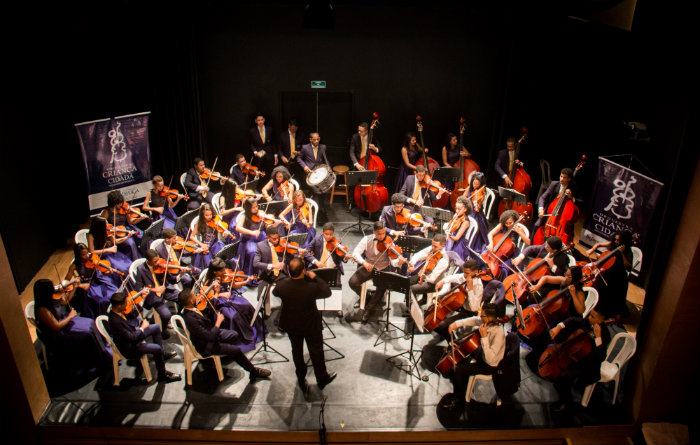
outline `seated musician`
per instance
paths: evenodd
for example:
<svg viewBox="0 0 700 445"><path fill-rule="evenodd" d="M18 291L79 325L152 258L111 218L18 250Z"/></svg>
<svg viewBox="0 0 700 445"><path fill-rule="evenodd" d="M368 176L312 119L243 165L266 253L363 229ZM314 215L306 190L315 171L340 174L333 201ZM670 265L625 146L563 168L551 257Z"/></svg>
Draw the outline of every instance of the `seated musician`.
<svg viewBox="0 0 700 445"><path fill-rule="evenodd" d="M307 251L304 256L305 260L310 264L317 268L338 268L337 283L340 283L341 275L344 274L343 265L344 259L336 251L328 252L327 243L333 240L335 228L332 222L326 222L322 228L322 233L318 235L311 241L307 247Z"/></svg>
<svg viewBox="0 0 700 445"><path fill-rule="evenodd" d="M167 329L172 314L167 303L169 301L176 302L180 291L174 286L179 282L180 274L172 274L165 271L156 274L156 267L160 259L156 251L149 248L146 252L146 262L137 267L134 286L135 290L140 291L148 286L151 290L145 297L143 306L147 309L152 309L159 314L162 322L162 334L165 339L170 338Z"/></svg>
<svg viewBox="0 0 700 445"><path fill-rule="evenodd" d="M561 195L565 196L569 199L576 205L580 205L582 201L574 196L572 189L572 180L575 172L570 168L563 168L560 173L559 181L552 181L544 192L540 197L538 201L538 219L534 222L533 233L534 233L547 222L549 215L544 216L551 203ZM566 238L566 242L573 242L574 238L574 224L578 218L578 210L574 217L565 224L564 231Z"/></svg>
<svg viewBox="0 0 700 445"><path fill-rule="evenodd" d="M447 237L446 250L455 252L461 258L466 258L470 256L469 245L468 241L465 237L465 233L469 227L470 223L468 216L471 212L470 202L465 197L459 196L455 203L455 213L450 221L444 224L443 229Z"/></svg>
<svg viewBox="0 0 700 445"><path fill-rule="evenodd" d="M186 175L185 182L186 194L190 197L187 209L191 210L199 208L202 203L207 203L211 204L213 194L209 188L208 181L202 178L201 175L205 169L205 162L200 158L195 158L193 162L193 167L189 169Z"/></svg>
<svg viewBox="0 0 700 445"><path fill-rule="evenodd" d="M353 251L352 256L358 264L357 271L349 278L348 285L359 297L362 285L365 281L372 279L372 274L374 269L381 271L389 271L390 266L399 267L399 258L394 259L390 258L385 243L388 242L384 224L380 221L376 221L373 226L373 233L362 238ZM368 302L366 304L365 309L359 311L353 315L348 314L346 318L349 321L357 321L358 317L363 324L369 320L370 314L379 301L384 296L385 290L382 282L375 282L376 291L373 294L367 293ZM381 247L377 248L380 243Z"/></svg>
<svg viewBox="0 0 700 445"><path fill-rule="evenodd" d="M273 170L269 181L265 184L261 190L263 197L268 201L286 201L291 202L295 186L288 180L292 177L286 167L280 166L276 166Z"/></svg>
<svg viewBox="0 0 700 445"><path fill-rule="evenodd" d="M626 303L629 282L628 273L631 269L633 260L631 247L634 243L635 238L629 230L621 230L612 235L611 239L607 244L608 249L614 250L619 247L620 249L615 252L614 256L615 260L610 267L604 269L600 275L595 279L593 286L598 290L600 307L606 314L620 318L627 317L630 313Z"/></svg>
<svg viewBox="0 0 700 445"><path fill-rule="evenodd" d="M553 412L562 412L572 407L572 395L571 391L574 387L583 392L586 386L599 380L601 364L607 354L607 348L611 338L610 332L605 324L605 314L596 306L584 320L580 316L568 318L550 330L550 335L557 344L567 341L579 328L587 331L592 328L593 338L590 333L579 334L586 336L591 343L591 352L580 360L571 360L571 364L561 372L554 382L554 386L560 399L551 406Z"/></svg>
<svg viewBox="0 0 700 445"><path fill-rule="evenodd" d="M440 191L436 194L430 190L426 181L427 173L425 166L420 164L416 166L414 175L407 176L406 180L399 193L400 193L406 197L406 203L413 205L413 212L419 212L421 206L432 206L433 202L439 200L442 196L443 191Z"/></svg>
<svg viewBox="0 0 700 445"><path fill-rule="evenodd" d="M213 294L210 299L216 311L224 315L223 327L238 333L238 340L233 342L244 352L254 349L256 342L262 341L262 320L258 318L251 328L250 323L256 310L237 290L251 282L253 277L249 275L242 281L229 280L225 279L226 265L223 259L216 257L210 263L201 288L206 289L212 286Z"/></svg>
<svg viewBox="0 0 700 445"><path fill-rule="evenodd" d="M130 257L118 250L118 246L128 240L134 233L128 232L123 236L119 236L113 231L110 233L107 229L108 222L104 217L96 216L92 218L89 230L87 234L88 248L91 254L97 254L100 258L109 260L112 267L126 274L132 261ZM110 276L118 287L121 283L121 278L115 275Z"/></svg>
<svg viewBox="0 0 700 445"><path fill-rule="evenodd" d="M141 257L138 246L143 232L134 225L141 221L145 218L128 214L123 210L125 202L123 195L117 190L112 190L107 197L107 208L103 210L100 214L106 221L114 227L124 227L130 232L121 242L117 242L117 249L129 257L132 261Z"/></svg>
<svg viewBox="0 0 700 445"><path fill-rule="evenodd" d="M222 355L230 357L244 369L249 372L250 381L254 382L256 378L268 378L271 374L271 370L255 367L234 343L238 341L238 334L232 330L220 328L224 320L224 316L219 312L214 322L203 315L196 307L196 297L189 288L180 292L179 304L183 309L183 317L193 345L200 354L205 357L213 355Z"/></svg>
<svg viewBox="0 0 700 445"><path fill-rule="evenodd" d="M441 406L451 409L464 409L468 378L472 375L481 374L492 375L497 371L497 367L505 355L506 343L506 334L503 324L498 320L499 314L496 304L487 303L481 308L480 315L456 321L451 324L448 329L450 336L457 329L463 327L473 327L478 326L477 330L480 336L480 347L472 356L477 360L473 363L468 360L463 360L456 364L456 369L449 375L453 385L453 393L447 395L441 402Z"/></svg>
<svg viewBox="0 0 700 445"><path fill-rule="evenodd" d="M69 305L76 288L68 291L60 290L56 293L53 283L47 279L40 279L35 282L33 289L35 306L34 315L37 325L37 335L45 345L50 358L50 368L54 373L58 371L64 372L69 376L78 377L98 369L107 369L111 364L111 355L105 348L102 338L97 330L93 319L79 316L77 312Z"/></svg>
<svg viewBox="0 0 700 445"><path fill-rule="evenodd" d="M121 353L128 359L137 359L146 354L152 355L158 374L158 381L168 383L182 380L180 375L166 370L165 361L176 356L174 351L165 353L162 341L161 329L158 324L150 324L146 319L142 320L139 327L133 326L127 319L124 313L127 306L127 295L121 292L117 292L111 296L111 310L108 317L110 332L115 344ZM148 337L152 337L152 343L144 342Z"/></svg>
<svg viewBox="0 0 700 445"><path fill-rule="evenodd" d="M204 269L215 255L228 243L233 242L234 237L230 230L226 229L221 233L213 226L216 222L214 215L213 207L209 203L205 203L200 206L197 222L190 232L190 240L195 242L203 251L195 254L192 262L193 266L200 269Z"/></svg>
<svg viewBox="0 0 700 445"><path fill-rule="evenodd" d="M563 276L569 265L570 259L567 253L563 250L563 244L561 239L556 236L551 236L546 239L544 244L540 245L531 245L525 248L519 255L512 259L512 264L519 267L522 261L527 257L534 259L543 259L547 264L552 275L559 276ZM523 271L527 269L524 267L519 269Z"/></svg>
<svg viewBox="0 0 700 445"><path fill-rule="evenodd" d="M500 263L500 276L494 278L500 279L510 273L511 259L519 255L520 251L517 245L519 240L523 241L528 247L531 243L530 239L525 233L522 226L518 224L519 216L515 210L506 210L500 215L499 222L488 234L488 244L485 249L493 252L495 247L494 238L498 235L504 235L509 232L510 241L515 245L515 249L509 254L504 255L504 258L500 258L505 262L505 265Z"/></svg>
<svg viewBox="0 0 700 445"><path fill-rule="evenodd" d="M160 258L170 261L176 261L181 264L182 257L187 253L184 248L177 252L173 247L177 239L177 235L174 229L166 228L161 233L161 237L163 238L163 242L154 249ZM192 284L195 278L198 277L201 270L195 267L182 268L182 273L180 276L180 283L185 287L192 287Z"/></svg>
<svg viewBox="0 0 700 445"><path fill-rule="evenodd" d="M249 172L246 164L248 164L244 155L239 153L235 155L235 163L231 170L231 177L236 183L240 187L244 187L244 183L245 184L259 178L261 173L260 170L257 170L253 173ZM244 173L245 170L248 173Z"/></svg>
<svg viewBox="0 0 700 445"><path fill-rule="evenodd" d="M256 244L256 249L253 261L253 269L255 274L259 276L261 280L271 285L288 276L288 264L293 255L289 254L282 247L280 241L280 236L277 230L273 225L266 228L266 238ZM258 300L262 297L263 291L269 290L272 286L260 286L258 289ZM266 315L270 315L271 305L270 299L267 298L265 304ZM277 324L279 317L275 321Z"/></svg>
<svg viewBox="0 0 700 445"><path fill-rule="evenodd" d="M220 215L223 221L230 226L235 225L235 220L237 216L242 210L240 203L236 198L237 192L237 186L233 181L227 180L223 185L218 204L220 211ZM232 231L232 235L234 239L238 240L238 232Z"/></svg>
<svg viewBox="0 0 700 445"><path fill-rule="evenodd" d="M307 237L302 247L305 249L316 236L316 230L313 224L313 218L311 206L307 200L305 193L301 190L297 190L293 192L292 203L288 205L285 209L280 212L279 219L285 221L289 221L288 234L301 234L306 233Z"/></svg>
<svg viewBox="0 0 700 445"><path fill-rule="evenodd" d="M77 277L79 281L75 294L71 300L71 305L79 311L82 315L93 319L100 315L106 314L108 309L110 296L118 290L118 285L115 281L121 282L121 277L117 272L107 273L103 273L95 267L87 267L91 255L86 245L79 243L74 246L74 259L70 266L66 275L65 280L69 281Z"/></svg>
<svg viewBox="0 0 700 445"><path fill-rule="evenodd" d="M310 134L310 143L303 145L297 157L299 165L304 171L307 176L314 168L327 164L330 170L326 155L326 144L320 144L321 137L317 131ZM318 220L327 221L327 216L324 196L311 189L311 198L318 203L319 209Z"/></svg>
<svg viewBox="0 0 700 445"><path fill-rule="evenodd" d="M388 234L393 237L397 237L402 235L419 236L425 236L426 228L424 231L422 226L415 227L410 225L408 221L402 224L397 223L397 215L403 215L412 213L407 209L405 209L404 205L406 198L401 193L394 193L391 197L391 205L385 206L382 210L380 217L380 221L384 223Z"/></svg>
<svg viewBox="0 0 700 445"><path fill-rule="evenodd" d="M463 196L471 202L471 211L469 215L477 222L478 229L472 244L472 249L478 252L482 250L488 243L488 226L483 206L486 195L486 178L483 172L474 172L470 180L470 184L464 192Z"/></svg>
<svg viewBox="0 0 700 445"><path fill-rule="evenodd" d="M251 275L255 273L253 266L253 262L257 247L258 242L266 239L264 223L258 209L257 201L253 198L246 198L242 203L243 211L237 216L235 229L240 235L240 244L238 250L238 260L239 270L241 270L247 275ZM256 280L250 284L256 286Z"/></svg>
<svg viewBox="0 0 700 445"><path fill-rule="evenodd" d="M585 310L585 303L586 295L583 289L583 278L581 266L570 266L566 265L564 269L564 276L554 275L546 275L539 279L536 283L529 287L530 296L528 303L533 304L537 302L533 301L533 294L551 284L550 289L559 290L567 289L569 303L568 308L568 316L581 316ZM540 292L540 294L546 296L546 292ZM543 300L541 296L538 300Z"/></svg>
<svg viewBox="0 0 700 445"><path fill-rule="evenodd" d="M162 196L164 188L164 179L159 175L155 175L152 180L153 188L146 195L142 208L144 212L150 212L154 221L162 218L165 219L163 226L165 228L172 228L174 227L178 217L173 209L180 201L183 197L179 196L174 200L168 195Z"/></svg>
<svg viewBox="0 0 700 445"><path fill-rule="evenodd" d="M408 263L408 272L410 276L411 291L414 295L423 294L418 304L423 304L426 302L428 293L436 292L436 284L443 276L449 265L449 259L445 251L445 236L441 234L437 234L433 237L431 245L412 255L410 262L401 257L399 259L399 264Z"/></svg>

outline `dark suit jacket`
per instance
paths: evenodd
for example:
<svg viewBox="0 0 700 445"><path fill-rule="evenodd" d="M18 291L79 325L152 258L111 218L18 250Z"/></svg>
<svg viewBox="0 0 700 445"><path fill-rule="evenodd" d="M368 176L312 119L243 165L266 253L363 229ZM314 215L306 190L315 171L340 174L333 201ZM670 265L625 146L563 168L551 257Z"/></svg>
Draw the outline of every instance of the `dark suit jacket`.
<svg viewBox="0 0 700 445"><path fill-rule="evenodd" d="M190 338L195 348L202 356L217 355L220 351L218 339L220 329L216 327L214 323L209 319L201 315L194 311L185 309L183 312L183 316L187 328L190 334Z"/></svg>
<svg viewBox="0 0 700 445"><path fill-rule="evenodd" d="M503 178L504 175L508 175L509 165L509 154L507 148L499 151L495 164L495 168L498 174L499 174L499 178Z"/></svg>
<svg viewBox="0 0 700 445"><path fill-rule="evenodd" d="M282 299L282 305L279 326L290 334L303 335L310 335L314 333L320 333L322 329L321 317L316 305L316 299L326 298L331 295L331 291L327 283L317 277L312 280L308 278L300 279L293 279L288 277L278 282L272 293Z"/></svg>
<svg viewBox="0 0 700 445"><path fill-rule="evenodd" d="M156 287L152 274L146 263L142 263L136 270L135 282L135 289L140 290L147 286L154 288ZM179 277L169 273L168 272L166 280L166 289L162 297L174 301L179 293L179 291L173 285L179 281ZM161 301L161 297L158 297L154 292L150 292L145 298L144 307L150 308L155 304ZM165 274L156 274L156 277L161 285L163 284L163 279Z"/></svg>
<svg viewBox="0 0 700 445"><path fill-rule="evenodd" d="M259 131L257 125L249 130L250 150L253 151L265 150L266 152L264 159L273 159L276 152L275 147L274 149L272 128L266 125L265 128L265 142L263 143L261 139Z"/></svg>
<svg viewBox="0 0 700 445"><path fill-rule="evenodd" d="M564 276L569 264L569 256L564 252L558 252L553 256L553 260L556 267L556 272L554 272L554 276ZM544 244L542 245L532 245L525 248L522 253L525 257L540 258L544 258L548 253Z"/></svg>
<svg viewBox="0 0 700 445"><path fill-rule="evenodd" d="M408 175L401 190L399 193L403 195L408 199L413 197L413 193L416 179L415 175ZM433 201L436 201L436 194L428 189L426 189L421 191L421 196L425 195L424 200L424 206L432 206Z"/></svg>
<svg viewBox="0 0 700 445"><path fill-rule="evenodd" d="M561 185L559 181L552 181L549 185L545 191L540 197L538 204L538 208L543 207L546 213L548 207L553 200L557 198ZM572 184L569 184L569 187L572 191L572 195L574 198L574 202L580 209L583 202L578 196L576 196L575 190L572 186Z"/></svg>
<svg viewBox="0 0 700 445"><path fill-rule="evenodd" d="M124 318L110 310L108 314L109 329L115 344L121 353L128 358L136 358L141 355L136 349L136 345L142 342L145 338L144 332L132 325Z"/></svg>
<svg viewBox="0 0 700 445"><path fill-rule="evenodd" d="M320 260L322 255L324 246L326 243L322 233L317 235L307 247L307 252L305 258L309 263L315 259ZM333 252L332 251L331 255L339 270L340 274L344 273L342 256L341 258L337 253Z"/></svg>
<svg viewBox="0 0 700 445"><path fill-rule="evenodd" d="M230 172L232 178L236 183L237 185L241 186L245 181L245 176L242 172L238 165L234 165ZM250 179L254 178L252 176L248 178Z"/></svg>
<svg viewBox="0 0 700 445"><path fill-rule="evenodd" d="M607 348L611 339L610 330L605 326L601 326L601 338L602 342L600 346L596 346L591 334L585 334L591 342L592 346L591 352L579 361L575 362L570 365L578 368L582 371L578 377L583 385L587 385L600 380L600 365L607 355ZM560 343L565 342L569 337L573 333L578 329L589 330L591 325L588 320L577 316L568 318L562 322L564 327L554 339L555 342Z"/></svg>
<svg viewBox="0 0 700 445"><path fill-rule="evenodd" d="M311 144L305 144L297 156L298 163L302 168L307 167L312 170L318 165L325 164L326 154L326 146L323 144L319 144L317 152L317 157L318 158L314 159L313 149Z"/></svg>
<svg viewBox="0 0 700 445"><path fill-rule="evenodd" d="M391 235L391 230L400 231L405 230L407 235L418 236L422 236L421 228L420 226L416 227L412 226L409 224L404 224L402 225L397 223L392 203L384 207L380 216L380 221L384 222L385 226L387 230L387 234Z"/></svg>
<svg viewBox="0 0 700 445"><path fill-rule="evenodd" d="M350 145L349 154L353 165L359 162L360 157L361 153L361 139L360 134L356 133L352 135ZM375 145L381 152L381 147L378 140L374 136L370 144Z"/></svg>
<svg viewBox="0 0 700 445"><path fill-rule="evenodd" d="M256 248L256 252L253 261L253 268L256 274L266 281L270 281L269 279L272 274L272 270L268 270L268 265L272 264L272 254L267 240L264 240L257 243ZM285 268L280 273L280 275L288 273L286 272L289 261L293 256L289 254L283 255L284 254L278 254L278 258L281 262L283 256L284 256Z"/></svg>
<svg viewBox="0 0 700 445"><path fill-rule="evenodd" d="M280 156L284 156L288 159L290 159L291 152L290 143L291 145L291 140L289 135L289 131L284 131L280 136L278 147L278 153ZM295 135L295 149L298 153L301 149L303 143L307 141L301 131L297 131Z"/></svg>
<svg viewBox="0 0 700 445"><path fill-rule="evenodd" d="M196 188L201 185L200 180L200 176L193 167L188 170L185 180L186 191L190 199L196 199L200 201L203 199L201 193L197 192ZM207 194L211 193L210 190Z"/></svg>

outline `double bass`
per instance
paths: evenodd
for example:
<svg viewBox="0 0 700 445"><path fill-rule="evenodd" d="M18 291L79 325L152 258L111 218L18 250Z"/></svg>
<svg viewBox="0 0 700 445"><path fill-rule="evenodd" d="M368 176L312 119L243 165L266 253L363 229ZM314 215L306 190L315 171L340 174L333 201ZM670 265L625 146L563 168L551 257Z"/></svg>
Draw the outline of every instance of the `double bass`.
<svg viewBox="0 0 700 445"><path fill-rule="evenodd" d="M419 114L416 118L417 122L417 128L420 139L420 147L422 150L423 163L426 169L426 176L430 176L431 180L435 169L440 168L440 164L433 158L428 156L426 150L424 142L422 117ZM434 207L446 208L449 198L449 194L444 192L442 197L431 205ZM438 182L437 184L442 185Z"/></svg>
<svg viewBox="0 0 700 445"><path fill-rule="evenodd" d="M516 164L518 165L514 165L509 175L512 185L512 189L528 197L532 186L532 182L530 177L526 172L521 163ZM514 210L525 217L522 224L529 225L531 215L533 215L533 204L528 200L525 205L509 199L502 199L499 203L498 213L499 217L506 210ZM514 159L519 159L519 155L521 144L526 140L528 129L522 126L521 132L521 136L516 145L514 152Z"/></svg>
<svg viewBox="0 0 700 445"><path fill-rule="evenodd" d="M368 185L359 185L354 188L354 197L356 205L362 210L371 213L377 212L387 204L388 200L388 191L383 183L383 177L386 172L386 168L381 158L373 153L369 146L372 142L374 130L377 128L379 121L379 114L375 112L373 118L369 131L368 147L364 157L358 161L363 165L364 170L373 170L378 171L378 178L376 184Z"/></svg>
<svg viewBox="0 0 700 445"><path fill-rule="evenodd" d="M463 140L463 136L466 130L466 121L464 117L460 117L459 144L458 146L460 151L460 160L453 167L460 168L460 181L456 182L454 186L453 192L450 197L450 201L452 209L455 209L456 201L458 197L463 195L469 187L469 181L472 173L480 170L480 169L477 163L471 159L466 157L462 154Z"/></svg>

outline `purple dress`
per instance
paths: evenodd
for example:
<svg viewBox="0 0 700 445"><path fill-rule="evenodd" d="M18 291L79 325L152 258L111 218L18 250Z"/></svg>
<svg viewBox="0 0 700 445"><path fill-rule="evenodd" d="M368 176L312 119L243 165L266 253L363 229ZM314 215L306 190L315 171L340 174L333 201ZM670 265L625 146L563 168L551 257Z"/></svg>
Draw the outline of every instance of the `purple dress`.
<svg viewBox="0 0 700 445"><path fill-rule="evenodd" d="M240 243L238 250L238 258L239 270L243 270L246 275L251 275L255 273L253 266L253 262L257 247L258 242L266 239L264 228L259 231L260 232L259 236L255 237L245 234L241 234ZM243 218L243 226L245 229L253 231L258 230L263 223L255 223L245 220L245 214L243 213L238 215L238 219Z"/></svg>
<svg viewBox="0 0 700 445"><path fill-rule="evenodd" d="M410 175L414 174L413 170L408 167L403 160L403 157L401 157L401 164L399 169L394 187L394 193L398 193L402 188L407 177ZM416 163L421 156L421 152L417 150L413 150L407 149L407 155L410 163L416 166Z"/></svg>
<svg viewBox="0 0 700 445"><path fill-rule="evenodd" d="M207 226L204 233L198 233L197 236L200 242L207 244L209 246L209 250L206 254L202 252L196 253L193 258L192 265L199 269L206 269L213 258L225 245L218 238L218 232L213 228Z"/></svg>
<svg viewBox="0 0 700 445"><path fill-rule="evenodd" d="M468 244L465 238L464 234L458 241L454 241L450 236L455 236L459 231L461 224L452 231L446 234L448 238L445 248L448 251L452 251L456 253L463 260L472 255L467 248Z"/></svg>
<svg viewBox="0 0 700 445"><path fill-rule="evenodd" d="M174 228L176 221L178 217L170 206L167 197L160 196L160 195L153 191L151 191L151 198L150 207L163 207L164 209L163 213L158 215L154 220L164 219L163 228ZM156 212L152 212L153 216L157 214Z"/></svg>
<svg viewBox="0 0 700 445"><path fill-rule="evenodd" d="M96 269L87 268L83 263L76 266L76 271L80 277L81 283L90 283L90 287L85 295L83 307L79 311L84 316L93 319L100 315L106 315L110 304L110 299L113 294L117 292L119 286L114 283L115 276L120 278L120 275L115 273L109 274L105 274ZM121 279L118 278L119 284L121 284Z"/></svg>
<svg viewBox="0 0 700 445"><path fill-rule="evenodd" d="M133 261L142 257L138 248L138 245L144 233L134 225L128 224L127 219L127 215L119 214L115 214L111 209L107 209L108 214L107 217L107 222L115 226L123 226L128 230L132 230L136 232L136 234L132 236L125 241L117 245L117 249L128 257Z"/></svg>
<svg viewBox="0 0 700 445"><path fill-rule="evenodd" d="M221 283L221 291L226 292L231 290L231 298L220 297L213 301L214 308L225 316L221 328L233 330L239 334L239 342L236 343L243 352L249 351L255 348L256 343L262 341L263 328L262 319L258 318L251 328L250 322L254 314L255 310L251 304L235 290L230 289L230 283Z"/></svg>
<svg viewBox="0 0 700 445"><path fill-rule="evenodd" d="M307 237L303 245L299 246L306 249L316 236L316 231L314 226L308 227L300 220L298 210L293 208L289 214L284 217L290 222L294 219L294 221L291 225L289 231L289 235L296 234L301 234L306 233ZM292 218L293 214L296 218Z"/></svg>

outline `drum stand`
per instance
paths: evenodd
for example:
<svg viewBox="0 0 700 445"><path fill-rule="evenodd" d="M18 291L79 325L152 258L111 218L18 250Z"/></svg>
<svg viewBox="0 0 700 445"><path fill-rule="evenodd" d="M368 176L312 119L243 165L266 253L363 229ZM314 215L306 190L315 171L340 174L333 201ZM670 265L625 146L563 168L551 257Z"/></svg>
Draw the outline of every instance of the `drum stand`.
<svg viewBox="0 0 700 445"><path fill-rule="evenodd" d="M265 353L265 357L262 362L255 363L255 365L260 365L272 363L278 363L289 362L289 359L267 343L265 320L267 319L264 307L266 302L269 297L272 285L270 283L266 283L267 288L263 291L259 300L256 306L256 311L251 321L250 326L252 326L259 314L262 321L262 326L263 340L262 344L250 358L251 363L260 352ZM281 358L278 360L268 360L266 356L268 353L275 354Z"/></svg>
<svg viewBox="0 0 700 445"><path fill-rule="evenodd" d="M370 170L366 171L351 171L347 172L347 187L368 186L376 184L378 179L378 172ZM365 228L371 231L373 226L362 221L362 213L361 209L358 213L358 222L343 229L342 231L346 233L352 229L355 229L365 235ZM364 195L361 194L363 201L363 206L367 208Z"/></svg>

